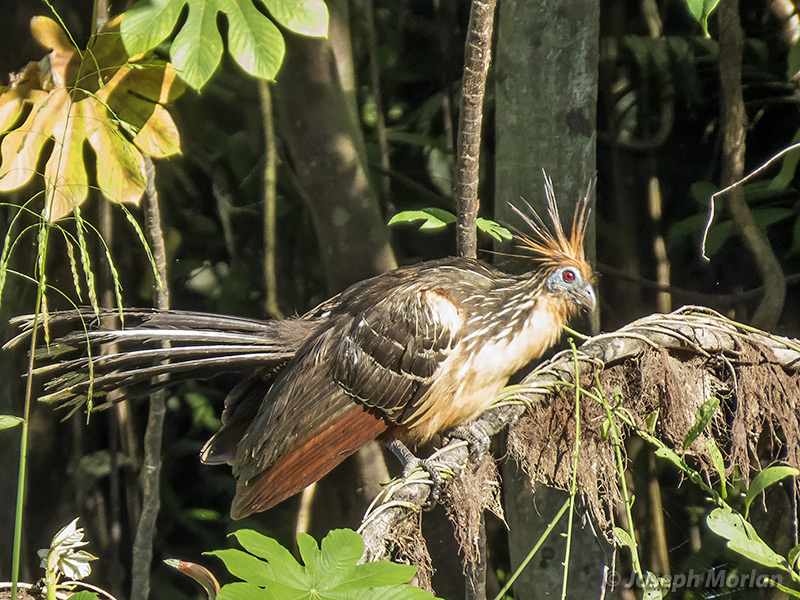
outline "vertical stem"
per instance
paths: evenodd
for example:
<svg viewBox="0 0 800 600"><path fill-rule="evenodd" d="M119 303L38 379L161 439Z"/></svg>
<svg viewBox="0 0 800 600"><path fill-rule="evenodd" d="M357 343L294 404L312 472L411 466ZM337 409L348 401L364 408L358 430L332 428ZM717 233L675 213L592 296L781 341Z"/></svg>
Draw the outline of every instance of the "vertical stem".
<svg viewBox="0 0 800 600"><path fill-rule="evenodd" d="M744 42L739 13L739 0L727 0L720 3L717 11L719 26L720 64L720 76L722 92L721 116L723 132L723 149L721 183L724 188L743 178L745 162L745 144L747 120L743 99L741 72L742 54ZM751 321L754 326L764 329L772 329L777 323L783 309L786 293L786 285L783 271L771 247L765 233L756 223L744 197L742 186L737 186L728 191L726 197L731 215L754 258L765 288L765 293Z"/></svg>
<svg viewBox="0 0 800 600"><path fill-rule="evenodd" d="M496 0L472 0L465 52L465 61L463 77L458 130L458 198L459 210L457 230L458 251L460 256L477 257L477 240L476 223L479 206L478 192L482 118L486 79L490 63L492 35Z"/></svg>
<svg viewBox="0 0 800 600"><path fill-rule="evenodd" d="M38 282L37 295L35 304L26 378L23 415L21 426L20 450L17 488L11 575L11 597L16 599L17 593L21 552L26 478L30 409L32 398L33 367L38 334L38 329L45 300L46 282L46 273L45 268L50 228L50 224L44 218L40 221L37 249L37 276ZM47 202L52 202L51 197Z"/></svg>
<svg viewBox="0 0 800 600"><path fill-rule="evenodd" d="M267 81L259 80L258 85L264 132L265 157L263 186L264 208L264 274L265 296L265 309L268 315L273 318L284 318L278 302L276 268L276 216L277 156L271 92Z"/></svg>
<svg viewBox="0 0 800 600"><path fill-rule="evenodd" d="M160 460L165 412L166 393L163 388L151 394L148 419L144 439L144 448L142 472L143 500L142 512L135 538L133 548L131 600L145 600L149 594L150 571L152 560L152 546L157 518L160 508ZM156 305L160 310L169 308L169 291L167 285L165 247L156 187L154 165L151 159L146 157L147 187L148 203L146 216L149 241L161 280L161 284L156 291Z"/></svg>

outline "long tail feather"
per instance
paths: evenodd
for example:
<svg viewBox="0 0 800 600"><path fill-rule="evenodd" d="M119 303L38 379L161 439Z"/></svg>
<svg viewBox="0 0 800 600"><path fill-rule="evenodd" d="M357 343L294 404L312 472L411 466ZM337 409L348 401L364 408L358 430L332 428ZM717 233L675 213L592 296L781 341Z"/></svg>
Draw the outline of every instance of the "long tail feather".
<svg viewBox="0 0 800 600"><path fill-rule="evenodd" d="M37 349L34 374L44 379L44 395L39 399L59 405L79 405L90 397L104 397L112 390L125 386L125 398L142 396L167 384L167 378L158 376L169 375L169 381L188 379L206 379L225 373L250 373L259 368L268 368L288 361L315 327L314 320L300 318L277 321L267 321L184 311L135 310L124 311L124 329L108 328L118 315L112 311L102 312L98 317L90 309L51 313L49 317L50 330L57 333L48 345ZM33 316L16 317L12 321L22 332L5 344L4 348L17 347L30 336L33 326Z"/></svg>

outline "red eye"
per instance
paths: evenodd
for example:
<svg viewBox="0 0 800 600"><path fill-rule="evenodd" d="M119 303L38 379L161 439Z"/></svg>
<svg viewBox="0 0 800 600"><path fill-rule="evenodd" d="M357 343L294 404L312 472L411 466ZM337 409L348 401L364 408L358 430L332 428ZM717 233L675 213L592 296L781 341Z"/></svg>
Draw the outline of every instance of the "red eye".
<svg viewBox="0 0 800 600"><path fill-rule="evenodd" d="M570 270L565 270L562 275L562 277L564 281L569 283L574 281L576 276L574 271Z"/></svg>

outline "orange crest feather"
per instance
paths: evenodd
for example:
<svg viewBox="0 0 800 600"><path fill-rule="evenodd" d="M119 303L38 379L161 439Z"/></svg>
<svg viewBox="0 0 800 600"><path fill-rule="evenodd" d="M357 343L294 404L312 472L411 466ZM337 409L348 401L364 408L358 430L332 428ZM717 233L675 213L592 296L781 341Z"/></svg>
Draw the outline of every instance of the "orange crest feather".
<svg viewBox="0 0 800 600"><path fill-rule="evenodd" d="M533 235L517 231L515 235L520 247L530 252L536 261L546 267L575 266L587 280L593 280L593 271L585 256L584 245L591 210L588 205L594 188L594 181L589 185L584 195L578 202L574 211L571 230L568 237L565 233L561 221L551 178L544 172L546 198L548 215L553 226L551 230L528 202L523 200L531 216L512 205L512 209L519 215L530 229Z"/></svg>

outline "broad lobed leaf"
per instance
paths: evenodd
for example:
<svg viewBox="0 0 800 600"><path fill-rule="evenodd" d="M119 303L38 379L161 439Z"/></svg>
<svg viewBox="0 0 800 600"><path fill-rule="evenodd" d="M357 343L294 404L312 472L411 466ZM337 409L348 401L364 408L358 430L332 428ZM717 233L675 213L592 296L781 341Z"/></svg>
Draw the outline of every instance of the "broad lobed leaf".
<svg viewBox="0 0 800 600"><path fill-rule="evenodd" d="M311 536L304 534L298 535L298 548L305 565L299 564L289 552L274 540L250 530L241 530L233 534L248 552L237 550L222 550L210 553L221 558L232 573L245 581L223 587L218 598L278 598L282 599L305 598L363 600L404 599L414 600L433 597L425 591L406 584L416 573L416 566L400 565L388 561L363 564L358 564L364 549L363 541L358 533L350 530L331 530L320 546Z"/></svg>
<svg viewBox="0 0 800 600"><path fill-rule="evenodd" d="M120 18L114 19L94 38L81 56L59 24L46 17L35 17L31 24L33 37L50 51L48 60L30 64L12 79L10 89L0 88L0 134L7 132L0 145L0 191L9 191L27 184L33 177L46 142L55 142L44 169L45 195L44 218L53 221L68 215L87 198L89 184L83 151L87 142L93 147L97 163L97 185L106 198L115 202L138 203L145 189L144 153L158 158L180 153L179 135L174 122L163 105L177 97L183 90L176 82L175 70L162 60L130 64L119 35ZM21 124L16 124L26 105L30 105L30 112Z"/></svg>

